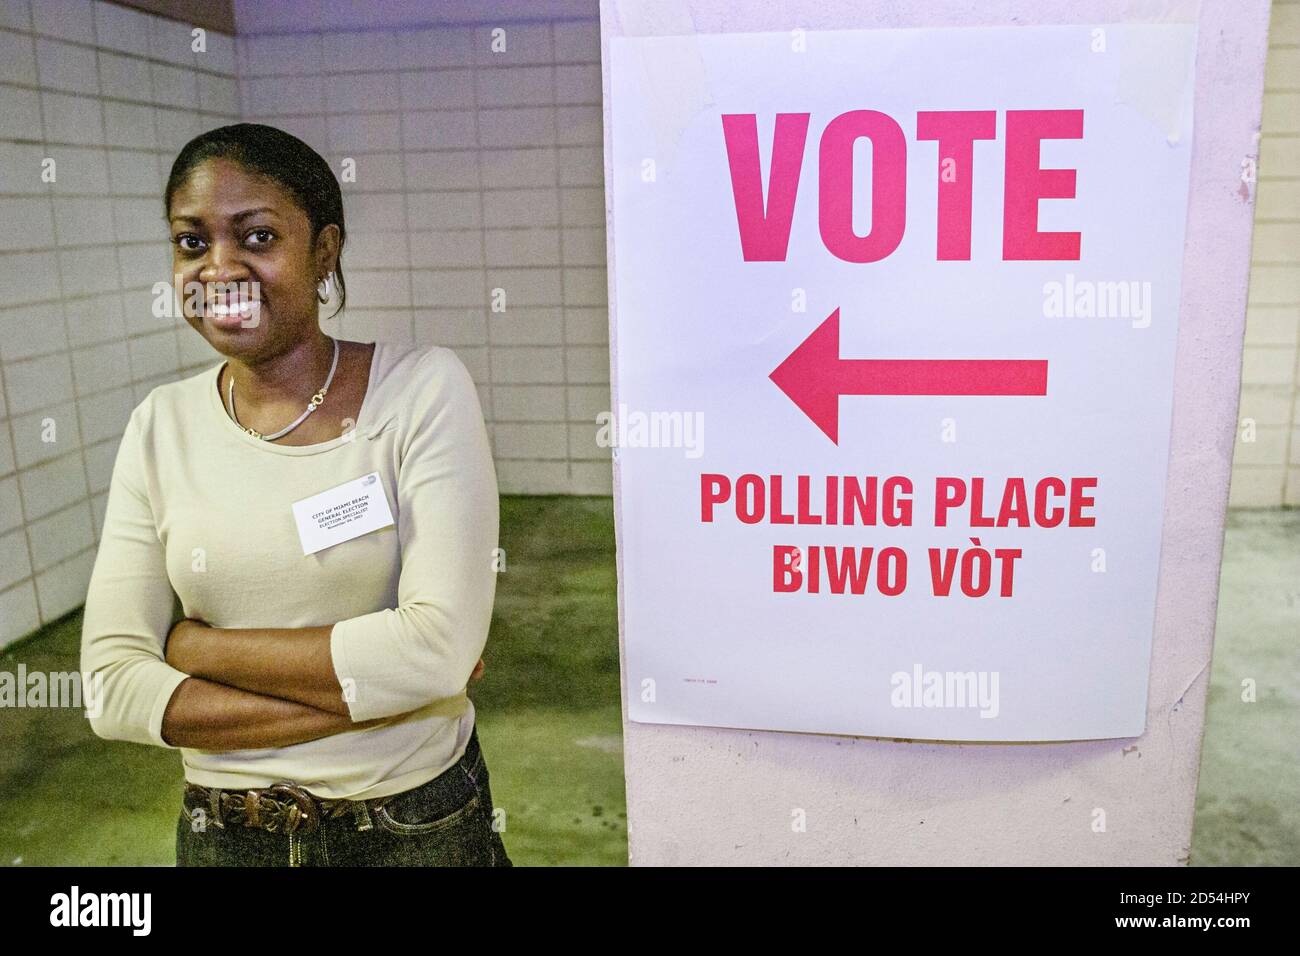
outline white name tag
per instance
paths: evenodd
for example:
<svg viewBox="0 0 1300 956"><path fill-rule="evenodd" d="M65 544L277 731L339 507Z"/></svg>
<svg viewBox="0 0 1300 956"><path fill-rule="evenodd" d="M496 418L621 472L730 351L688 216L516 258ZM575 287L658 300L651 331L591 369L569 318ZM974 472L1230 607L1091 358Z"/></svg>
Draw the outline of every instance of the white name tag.
<svg viewBox="0 0 1300 956"><path fill-rule="evenodd" d="M295 503L292 507L305 556L359 536L395 524L378 471L369 474Z"/></svg>

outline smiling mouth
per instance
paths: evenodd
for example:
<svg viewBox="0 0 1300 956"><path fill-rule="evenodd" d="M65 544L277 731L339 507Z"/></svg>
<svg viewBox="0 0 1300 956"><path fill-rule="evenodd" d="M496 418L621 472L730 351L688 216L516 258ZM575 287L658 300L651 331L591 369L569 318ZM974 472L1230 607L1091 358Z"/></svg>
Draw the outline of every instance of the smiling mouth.
<svg viewBox="0 0 1300 956"><path fill-rule="evenodd" d="M205 302L205 314L219 320L237 318L243 319L250 317L256 312L260 310L261 300L231 300L229 301L215 301Z"/></svg>

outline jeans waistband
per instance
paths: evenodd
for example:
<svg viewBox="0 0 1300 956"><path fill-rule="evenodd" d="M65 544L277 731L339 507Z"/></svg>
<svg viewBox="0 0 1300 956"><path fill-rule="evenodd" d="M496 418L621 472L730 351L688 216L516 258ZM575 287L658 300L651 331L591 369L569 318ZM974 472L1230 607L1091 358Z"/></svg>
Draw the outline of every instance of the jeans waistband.
<svg viewBox="0 0 1300 956"><path fill-rule="evenodd" d="M188 812L202 808L210 814L213 823L221 829L228 822L265 829L270 832L310 832L327 820L351 816L359 829L370 829L369 813L400 797L422 789L438 787L451 776L464 773L473 781L482 756L475 726L460 758L444 771L429 780L403 791L379 797L360 799L319 797L293 781L279 781L268 787L243 789L211 788L191 783L185 785L182 804Z"/></svg>

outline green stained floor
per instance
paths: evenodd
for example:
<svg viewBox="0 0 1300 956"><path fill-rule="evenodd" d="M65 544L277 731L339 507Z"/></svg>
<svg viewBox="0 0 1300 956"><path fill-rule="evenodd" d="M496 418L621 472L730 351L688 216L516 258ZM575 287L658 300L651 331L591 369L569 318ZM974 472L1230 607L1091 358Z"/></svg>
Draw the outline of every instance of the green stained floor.
<svg viewBox="0 0 1300 956"><path fill-rule="evenodd" d="M1226 529L1206 727L1195 812L1191 861L1192 865L1300 865L1300 510L1230 511ZM1253 682L1253 701L1246 699L1251 686L1242 682Z"/></svg>
<svg viewBox="0 0 1300 956"><path fill-rule="evenodd" d="M625 865L627 860L625 803L622 764L612 505L609 498L503 497L500 544L505 550L483 679L472 686L481 743L490 768L494 805L505 810L504 841L515 865ZM183 778L177 752L97 738L78 708L0 710L0 865L171 865L174 860L174 825ZM0 670L16 673L20 661L29 672L72 671L78 667L81 613L78 609L0 655Z"/></svg>
<svg viewBox="0 0 1300 956"><path fill-rule="evenodd" d="M626 823L621 754L613 529L609 498L503 498L501 542L506 551L484 678L471 691L479 711L480 738L491 770L494 802L506 811L505 843L516 865L625 865ZM1226 534L1215 650L1191 857L1193 865L1300 864L1300 751L1296 731L1300 719L1300 512L1231 513ZM174 817L182 779L178 754L170 750L99 740L78 709L0 710L0 864L172 864ZM0 671L69 671L77 667L81 617L78 610L0 655ZM1255 680L1256 701L1242 701L1242 680Z"/></svg>

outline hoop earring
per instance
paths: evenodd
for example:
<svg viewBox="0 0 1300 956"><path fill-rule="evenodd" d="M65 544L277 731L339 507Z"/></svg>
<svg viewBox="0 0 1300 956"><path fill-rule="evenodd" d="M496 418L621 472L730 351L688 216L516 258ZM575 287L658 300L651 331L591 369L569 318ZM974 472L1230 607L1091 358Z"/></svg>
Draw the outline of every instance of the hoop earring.
<svg viewBox="0 0 1300 956"><path fill-rule="evenodd" d="M318 301L323 304L327 303L333 294L334 277L334 273L332 270L322 281L322 283L318 283L317 292ZM320 290L320 286L323 282L324 288L323 295Z"/></svg>

